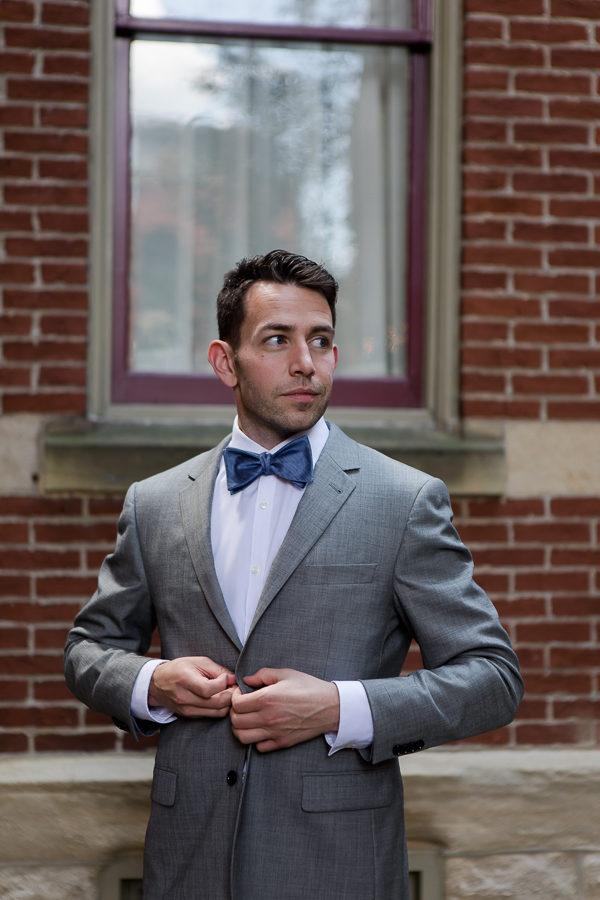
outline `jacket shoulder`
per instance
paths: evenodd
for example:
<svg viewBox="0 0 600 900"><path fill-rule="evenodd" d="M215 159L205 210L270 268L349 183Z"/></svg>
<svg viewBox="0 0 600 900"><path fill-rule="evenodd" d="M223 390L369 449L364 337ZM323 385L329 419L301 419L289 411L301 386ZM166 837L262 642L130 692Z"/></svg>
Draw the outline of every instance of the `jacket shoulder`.
<svg viewBox="0 0 600 900"><path fill-rule="evenodd" d="M363 477L372 479L390 487L395 486L418 492L427 482L437 482L442 485L441 481L430 474L408 465L397 459L391 457L366 445L359 443L347 435L337 426L330 424L330 438L326 446L333 457L337 459L348 472L353 468L359 470Z"/></svg>

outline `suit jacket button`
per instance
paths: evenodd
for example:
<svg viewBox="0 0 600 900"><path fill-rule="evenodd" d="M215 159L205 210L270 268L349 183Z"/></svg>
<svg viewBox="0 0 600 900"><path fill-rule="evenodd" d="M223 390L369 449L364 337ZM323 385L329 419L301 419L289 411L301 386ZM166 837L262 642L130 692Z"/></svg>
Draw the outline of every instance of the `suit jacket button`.
<svg viewBox="0 0 600 900"><path fill-rule="evenodd" d="M229 786L233 786L236 784L238 776L236 770L230 770L227 774L226 778L226 782Z"/></svg>

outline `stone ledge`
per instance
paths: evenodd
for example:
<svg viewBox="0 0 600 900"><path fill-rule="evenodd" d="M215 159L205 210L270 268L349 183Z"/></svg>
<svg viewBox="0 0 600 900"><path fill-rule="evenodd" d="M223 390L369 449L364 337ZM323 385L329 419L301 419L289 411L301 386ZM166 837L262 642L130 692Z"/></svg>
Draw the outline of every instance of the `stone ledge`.
<svg viewBox="0 0 600 900"><path fill-rule="evenodd" d="M449 900L495 900L499 897L538 897L547 900L600 900L600 749L464 750L460 748L432 750L402 759L409 854L413 867L422 868L435 900L444 895ZM49 900L95 900L98 896L114 898L119 877L138 878L148 811L153 752L137 754L58 754L0 757L0 895L37 898L43 896Z"/></svg>
<svg viewBox="0 0 600 900"><path fill-rule="evenodd" d="M110 424L79 421L48 425L43 436L43 489L46 493L107 494L123 494L131 483L175 465L213 446L228 433L230 427L215 423L195 426L164 425ZM504 446L500 439L483 435L456 437L433 431L393 426L351 425L344 428L349 435L389 456L441 478L453 495L502 495L506 480Z"/></svg>
<svg viewBox="0 0 600 900"><path fill-rule="evenodd" d="M141 853L149 810L153 758L151 754L137 755L63 754L41 756L0 758L0 861L2 865L68 866L74 863L87 866L97 866L124 852Z"/></svg>
<svg viewBox="0 0 600 900"><path fill-rule="evenodd" d="M526 774L542 773L553 779L554 775L563 777L570 774L580 777L596 774L600 778L600 749L557 748L468 750L460 748L452 749L441 749L436 748L403 758L401 767L405 777L454 777L467 778L473 781L486 780L492 771L495 775Z"/></svg>
<svg viewBox="0 0 600 900"><path fill-rule="evenodd" d="M401 766L404 780L407 833L411 841L435 845L449 855L552 851L600 851L600 750L434 750L402 759ZM153 766L153 753L138 754L82 754L0 758L0 844L5 862L28 858L31 852L30 835L46 823L43 858L88 859L106 851L141 846L149 804L149 791ZM102 826L88 831L94 816L99 816Z"/></svg>
<svg viewBox="0 0 600 900"><path fill-rule="evenodd" d="M500 786L513 778L540 775L548 779L600 779L600 749L492 749L488 750L434 749L405 757L400 761L404 780L416 781L443 778L487 785L492 775ZM150 751L138 753L104 753L13 755L0 756L0 786L99 784L127 782L150 783L154 764L154 753Z"/></svg>
<svg viewBox="0 0 600 900"><path fill-rule="evenodd" d="M600 805L597 801L600 790L600 750L582 749L546 749L474 751L433 750L402 759L401 766L404 778L407 831L412 839L429 841L442 847L446 853L464 855L496 853L587 850L597 852L600 847Z"/></svg>
<svg viewBox="0 0 600 900"><path fill-rule="evenodd" d="M154 763L154 752L135 754L111 754L101 753L79 754L61 754L26 756L0 756L0 790L5 786L54 786L83 784L132 783L150 784Z"/></svg>

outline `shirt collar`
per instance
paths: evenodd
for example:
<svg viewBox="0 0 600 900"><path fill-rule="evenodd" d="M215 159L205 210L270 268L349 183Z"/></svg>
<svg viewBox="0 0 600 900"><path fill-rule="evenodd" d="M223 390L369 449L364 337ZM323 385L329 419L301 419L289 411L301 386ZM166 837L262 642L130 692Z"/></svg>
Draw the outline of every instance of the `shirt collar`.
<svg viewBox="0 0 600 900"><path fill-rule="evenodd" d="M308 436L314 465L319 457L329 436L329 429L323 416L309 430L300 432L285 440L269 450L246 436L239 426L237 415L233 423L232 436L229 447L256 453L268 452L274 453L291 441L305 434Z"/></svg>

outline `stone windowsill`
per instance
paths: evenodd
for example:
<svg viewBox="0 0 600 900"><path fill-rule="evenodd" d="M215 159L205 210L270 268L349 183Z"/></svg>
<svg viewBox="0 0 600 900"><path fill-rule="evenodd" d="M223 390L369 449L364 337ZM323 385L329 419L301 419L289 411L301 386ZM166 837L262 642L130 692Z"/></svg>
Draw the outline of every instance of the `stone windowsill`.
<svg viewBox="0 0 600 900"><path fill-rule="evenodd" d="M228 426L212 424L194 426L93 423L82 421L48 425L43 436L43 489L45 493L108 494L123 494L131 483L180 463L215 445L229 430ZM506 479L504 446L501 439L482 435L452 436L433 431L396 427L385 427L353 425L344 429L351 437L403 462L441 478L454 496L502 495Z"/></svg>

